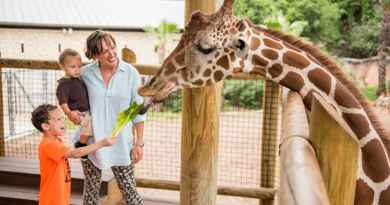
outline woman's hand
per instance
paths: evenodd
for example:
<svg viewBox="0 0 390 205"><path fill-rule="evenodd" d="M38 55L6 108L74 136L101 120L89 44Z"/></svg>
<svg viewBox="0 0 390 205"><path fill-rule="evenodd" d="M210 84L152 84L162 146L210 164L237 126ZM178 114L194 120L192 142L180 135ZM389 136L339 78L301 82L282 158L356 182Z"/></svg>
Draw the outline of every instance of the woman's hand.
<svg viewBox="0 0 390 205"><path fill-rule="evenodd" d="M136 143L133 147L132 151L131 155L132 153L132 163L135 164L139 162L139 161L143 159L143 145L137 144Z"/></svg>
<svg viewBox="0 0 390 205"><path fill-rule="evenodd" d="M69 119L70 120L75 124L78 125L81 123L81 119L80 117L81 113L79 111L75 110L76 111L71 111L67 113L67 116Z"/></svg>

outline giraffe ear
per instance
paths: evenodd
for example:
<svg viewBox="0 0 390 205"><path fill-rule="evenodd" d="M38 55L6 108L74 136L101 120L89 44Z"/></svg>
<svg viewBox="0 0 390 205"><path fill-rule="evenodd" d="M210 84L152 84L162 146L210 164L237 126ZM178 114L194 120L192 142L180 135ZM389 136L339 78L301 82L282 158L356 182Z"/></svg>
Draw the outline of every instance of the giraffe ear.
<svg viewBox="0 0 390 205"><path fill-rule="evenodd" d="M225 0L222 7L220 8L223 10L227 13L230 14L232 14L232 11L234 0Z"/></svg>
<svg viewBox="0 0 390 205"><path fill-rule="evenodd" d="M225 0L223 4L223 7L225 7L225 9L229 9L232 10L232 5L233 7L234 0Z"/></svg>

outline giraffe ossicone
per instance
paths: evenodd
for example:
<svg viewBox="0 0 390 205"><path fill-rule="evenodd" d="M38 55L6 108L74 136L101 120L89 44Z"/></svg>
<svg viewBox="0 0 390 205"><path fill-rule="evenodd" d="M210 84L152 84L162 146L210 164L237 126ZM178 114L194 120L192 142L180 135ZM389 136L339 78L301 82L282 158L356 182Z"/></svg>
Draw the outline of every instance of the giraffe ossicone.
<svg viewBox="0 0 390 205"><path fill-rule="evenodd" d="M318 49L295 37L254 25L248 19L239 19L232 15L233 0L225 0L223 5L215 14L207 15L198 12L194 12L177 46L165 60L159 72L143 87L139 91L139 95L152 97L156 101L162 101L173 91L183 88L203 87L215 83L224 79L235 72L243 72L251 74L259 74L296 92L301 95L308 110L311 108L311 99L314 94L320 95L338 114L348 125L355 134L359 149L355 205L372 204L390 204L390 163L389 158L390 136L384 132L356 87L342 74L341 69Z"/></svg>

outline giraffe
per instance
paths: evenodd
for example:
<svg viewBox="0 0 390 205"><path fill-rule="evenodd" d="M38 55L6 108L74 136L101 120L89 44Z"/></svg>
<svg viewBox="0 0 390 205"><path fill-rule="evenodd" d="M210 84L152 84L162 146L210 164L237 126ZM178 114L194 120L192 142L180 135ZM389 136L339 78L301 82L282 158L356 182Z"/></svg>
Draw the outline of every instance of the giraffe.
<svg viewBox="0 0 390 205"><path fill-rule="evenodd" d="M190 88L207 86L222 80L235 73L261 74L268 79L299 93L303 99L306 107L310 111L312 97L315 93L320 96L335 109L340 118L344 119L354 133L353 139L359 144L358 166L355 199L355 205L376 204L390 204L390 163L389 159L390 141L389 135L384 131L360 93L344 75L338 65L313 46L293 36L254 25L250 20L238 18L232 15L232 5L234 0L225 0L221 8L215 13L211 15L205 15L198 11L193 13L177 46L165 60L161 68L147 84L139 89L139 94L143 96L149 96L156 102L164 100L170 93L182 88Z"/></svg>

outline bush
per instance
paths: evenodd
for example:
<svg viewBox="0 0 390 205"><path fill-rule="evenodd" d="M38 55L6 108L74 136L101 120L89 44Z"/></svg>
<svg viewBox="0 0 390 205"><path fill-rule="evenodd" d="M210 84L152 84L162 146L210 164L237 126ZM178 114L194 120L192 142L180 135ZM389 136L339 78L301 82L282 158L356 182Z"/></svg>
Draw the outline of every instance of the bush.
<svg viewBox="0 0 390 205"><path fill-rule="evenodd" d="M379 45L379 34L380 28L379 23L373 24L375 23L369 23L353 27L346 40L348 46L344 47L347 49L342 50L340 49L341 52L340 55L349 57L358 58L364 58L376 55L376 52Z"/></svg>
<svg viewBox="0 0 390 205"><path fill-rule="evenodd" d="M175 92L170 95L169 98L162 103L160 111L174 112L175 113L180 112L182 108L182 101L181 92Z"/></svg>
<svg viewBox="0 0 390 205"><path fill-rule="evenodd" d="M361 90L362 94L370 101L374 101L377 97L376 94L377 86L368 86L370 87L366 87L362 89Z"/></svg>
<svg viewBox="0 0 390 205"><path fill-rule="evenodd" d="M247 80L228 80L224 82L224 108L227 109L234 107L249 109L259 109L261 108L263 92L263 81Z"/></svg>

